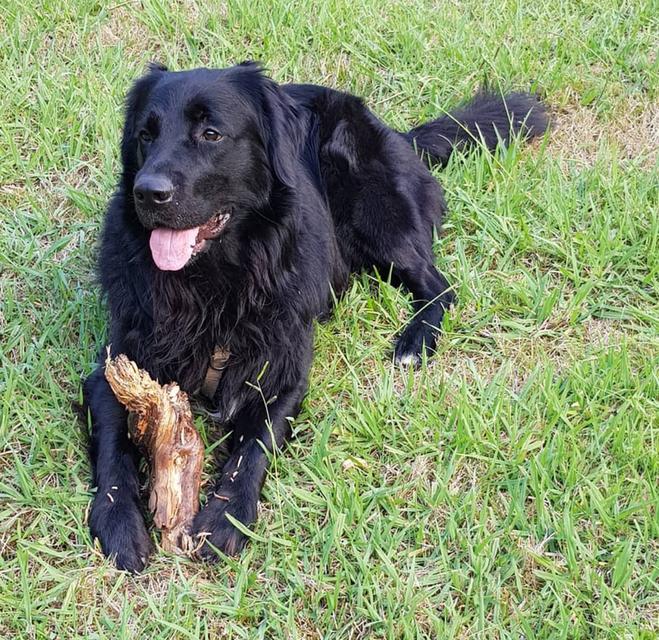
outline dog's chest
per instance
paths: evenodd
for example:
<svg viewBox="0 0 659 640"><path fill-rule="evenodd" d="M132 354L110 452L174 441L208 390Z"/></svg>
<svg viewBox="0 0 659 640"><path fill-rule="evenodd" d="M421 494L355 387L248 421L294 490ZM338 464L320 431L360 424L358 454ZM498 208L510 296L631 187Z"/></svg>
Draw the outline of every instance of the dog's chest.
<svg viewBox="0 0 659 640"><path fill-rule="evenodd" d="M210 354L207 361L207 367L203 376L195 387L193 395L198 401L203 410L215 420L222 423L229 422L242 408L260 401L258 382L258 367L259 361L249 353L241 352L239 349L216 345Z"/></svg>

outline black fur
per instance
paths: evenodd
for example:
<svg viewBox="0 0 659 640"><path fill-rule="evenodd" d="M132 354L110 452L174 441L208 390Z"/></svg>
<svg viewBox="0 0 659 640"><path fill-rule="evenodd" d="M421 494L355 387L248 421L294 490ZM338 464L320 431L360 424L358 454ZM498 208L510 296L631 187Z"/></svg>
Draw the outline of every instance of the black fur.
<svg viewBox="0 0 659 640"><path fill-rule="evenodd" d="M215 345L229 348L231 355L209 409L232 432L229 457L194 526L207 540L199 555L214 559L214 549L235 554L246 540L224 515L228 512L248 526L255 521L257 503L268 465L267 451L283 446L305 392L312 355L314 320L329 313L333 298L345 289L350 272L376 267L412 292L416 313L397 341L395 359L417 363L424 348L432 352L444 313L454 299L449 284L433 265L432 234L439 227L445 208L442 190L416 154L422 152L444 164L453 149L481 140L491 149L514 134L539 135L547 126L543 107L531 96L516 93L506 98L481 94L459 111L401 134L385 126L354 96L312 85L276 85L253 63L222 70L201 69L175 73L153 66L128 94L122 149L123 173L106 215L99 260L100 279L109 304L112 353L125 353L162 382L177 381L189 394L199 390ZM138 456L126 433L126 414L103 379L103 349L99 367L85 382L85 398L92 417L91 455L97 492L90 515L91 531L118 566L135 572L143 568L152 545L139 507ZM149 235L154 228L185 229L202 225L221 210L232 214L222 234L178 271L159 271L149 250ZM165 177L174 187L173 201L153 207L134 202L134 182L145 175ZM209 127L223 136L215 142L205 138Z"/></svg>

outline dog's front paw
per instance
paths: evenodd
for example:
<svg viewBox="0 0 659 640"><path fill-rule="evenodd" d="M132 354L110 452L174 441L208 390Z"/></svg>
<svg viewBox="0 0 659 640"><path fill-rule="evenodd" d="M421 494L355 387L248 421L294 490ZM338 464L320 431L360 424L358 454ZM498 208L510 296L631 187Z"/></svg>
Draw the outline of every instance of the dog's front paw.
<svg viewBox="0 0 659 640"><path fill-rule="evenodd" d="M99 491L94 500L90 514L89 523L92 536L100 541L103 553L113 561L118 569L124 570L134 573L140 572L145 568L148 557L152 549L152 542L146 528L143 516L135 498L131 496L122 497L115 491L105 492Z"/></svg>
<svg viewBox="0 0 659 640"><path fill-rule="evenodd" d="M242 550L248 538L231 523L225 514L229 514L247 527L256 521L257 504L250 501L233 497L228 499L211 494L209 501L206 505L197 515L194 520L193 531L200 545L197 554L200 559L213 562L218 560L218 551L228 555L236 555Z"/></svg>

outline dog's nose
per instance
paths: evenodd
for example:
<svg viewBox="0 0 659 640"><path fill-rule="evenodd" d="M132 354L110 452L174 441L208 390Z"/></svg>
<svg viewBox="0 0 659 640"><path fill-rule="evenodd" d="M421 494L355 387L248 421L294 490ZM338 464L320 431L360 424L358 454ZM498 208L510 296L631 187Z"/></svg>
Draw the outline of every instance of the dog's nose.
<svg viewBox="0 0 659 640"><path fill-rule="evenodd" d="M141 204L155 206L166 204L172 200L174 191L174 187L171 181L167 177L159 175L146 175L138 178L134 185L133 193L135 200Z"/></svg>

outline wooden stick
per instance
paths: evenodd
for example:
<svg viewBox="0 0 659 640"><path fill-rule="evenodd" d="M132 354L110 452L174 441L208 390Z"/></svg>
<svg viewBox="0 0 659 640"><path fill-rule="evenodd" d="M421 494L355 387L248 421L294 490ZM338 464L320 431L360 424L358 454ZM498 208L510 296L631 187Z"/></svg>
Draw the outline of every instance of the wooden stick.
<svg viewBox="0 0 659 640"><path fill-rule="evenodd" d="M154 516L154 523L162 532L162 548L168 551L190 553L194 547L190 532L192 521L199 508L199 495L204 452L203 442L194 426L187 394L174 382L161 386L123 354L111 359L109 348L105 366L105 376L118 400L131 412L128 421L129 435L146 456L150 466L150 488L149 507Z"/></svg>

